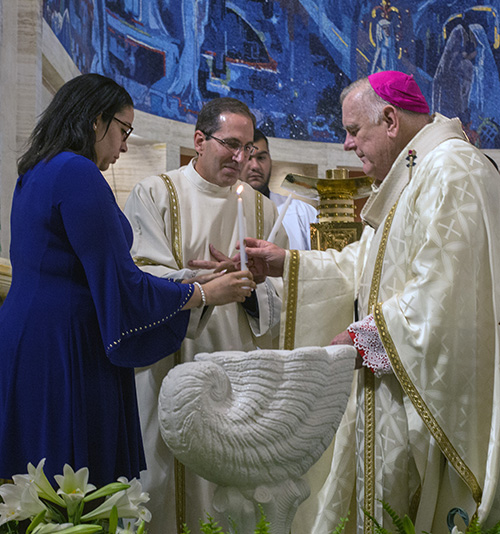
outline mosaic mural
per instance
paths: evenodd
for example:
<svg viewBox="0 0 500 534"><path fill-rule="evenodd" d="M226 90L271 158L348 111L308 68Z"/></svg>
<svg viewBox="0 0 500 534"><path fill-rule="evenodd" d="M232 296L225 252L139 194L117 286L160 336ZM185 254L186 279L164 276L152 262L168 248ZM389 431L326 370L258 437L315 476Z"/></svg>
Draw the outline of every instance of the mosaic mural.
<svg viewBox="0 0 500 534"><path fill-rule="evenodd" d="M320 0L44 0L44 17L82 72L98 72L112 77L129 89L138 110L193 124L203 102L218 96L233 96L246 102L257 116L259 126L270 136L315 141L342 142L344 138L338 97L343 87L357 78L384 69L400 70L414 75L434 112L460 117L471 140L482 148L500 148L500 31L499 26L500 0L481 2L465 0L396 0L390 1Z"/></svg>

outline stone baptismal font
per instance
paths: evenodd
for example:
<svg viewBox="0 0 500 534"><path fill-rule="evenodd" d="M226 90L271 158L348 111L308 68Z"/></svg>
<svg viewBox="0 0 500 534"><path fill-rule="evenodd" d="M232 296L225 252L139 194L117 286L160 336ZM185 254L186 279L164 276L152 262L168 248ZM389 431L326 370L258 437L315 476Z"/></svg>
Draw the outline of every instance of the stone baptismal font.
<svg viewBox="0 0 500 534"><path fill-rule="evenodd" d="M260 516L259 505L263 509L272 534L289 534L292 521L298 506L309 494L309 487L302 477L329 446L345 410L351 389L356 351L352 346L340 346L299 348L291 351L279 350L260 350L249 352L221 352L197 355L195 361L178 365L169 372L163 382L159 400L159 415L162 437L177 459L199 475L217 484L213 507L223 516L234 521L239 534L252 534Z"/></svg>

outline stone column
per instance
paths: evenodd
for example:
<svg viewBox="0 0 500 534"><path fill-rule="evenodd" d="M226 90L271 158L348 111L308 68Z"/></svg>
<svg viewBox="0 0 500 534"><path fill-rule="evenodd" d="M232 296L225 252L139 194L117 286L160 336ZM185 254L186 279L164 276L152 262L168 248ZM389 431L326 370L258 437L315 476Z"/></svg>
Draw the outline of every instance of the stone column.
<svg viewBox="0 0 500 534"><path fill-rule="evenodd" d="M7 257L10 240L10 209L13 192L17 178L16 161L21 153L41 111L42 79L42 0L0 0L0 172L0 256Z"/></svg>
<svg viewBox="0 0 500 534"><path fill-rule="evenodd" d="M17 123L16 119L17 97L17 89L15 80L17 79L17 3L7 0L0 0L0 132L0 256L7 258L10 228L9 222L10 216L10 206L13 186L16 175L16 141Z"/></svg>

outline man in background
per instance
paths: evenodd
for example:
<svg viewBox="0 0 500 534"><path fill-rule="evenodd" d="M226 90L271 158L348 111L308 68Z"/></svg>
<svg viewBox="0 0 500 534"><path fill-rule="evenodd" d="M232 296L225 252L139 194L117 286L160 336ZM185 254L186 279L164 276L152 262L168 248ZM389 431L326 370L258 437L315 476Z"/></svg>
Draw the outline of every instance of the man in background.
<svg viewBox="0 0 500 534"><path fill-rule="evenodd" d="M287 197L269 190L269 184L272 172L272 161L270 153L268 140L261 130L256 129L254 135L254 145L257 149L250 157L243 168L241 180L246 182L274 202L278 208L278 213L282 210ZM288 236L291 249L306 250L311 250L310 224L317 222L317 210L309 204L300 200L292 198L284 217L283 224Z"/></svg>
<svg viewBox="0 0 500 534"><path fill-rule="evenodd" d="M198 155L188 165L159 176L152 176L138 183L130 194L124 210L134 230L132 254L137 264L147 272L168 278L202 281L209 271L190 269L189 260L203 260L206 269L233 270L240 267L230 259L237 253L236 244L240 238L238 231L238 199L241 198L246 222L247 236L264 238L268 236L278 216L276 208L272 202L239 180L242 168L255 149L253 145L255 118L245 104L233 98L217 98L205 104L199 115L194 134L194 146ZM158 421L158 396L163 379L175 363L191 361L196 353L229 350L248 351L276 346L278 341L281 300L271 280L262 280L254 294L243 304L235 303L210 309L202 308L192 311L187 335L179 353L136 372L137 393L148 469L141 474L141 482L152 498L148 505L154 517L148 527L149 534L180 534L184 521L193 532L198 529L198 519L206 519L205 511L216 517L212 507L213 485L176 463L160 435ZM286 234L281 226L276 241L286 246Z"/></svg>

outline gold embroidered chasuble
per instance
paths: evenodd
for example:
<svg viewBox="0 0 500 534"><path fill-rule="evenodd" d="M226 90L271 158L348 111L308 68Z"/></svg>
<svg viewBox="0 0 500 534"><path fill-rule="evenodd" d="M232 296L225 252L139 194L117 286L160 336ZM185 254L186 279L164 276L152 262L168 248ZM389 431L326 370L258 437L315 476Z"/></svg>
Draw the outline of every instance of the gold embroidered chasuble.
<svg viewBox="0 0 500 534"><path fill-rule="evenodd" d="M248 237L267 237L279 215L273 202L240 181L231 187L220 187L205 180L197 173L192 163L166 175L149 177L137 184L126 203L125 212L134 230L133 257L142 269L158 276L180 278L190 277L195 274L186 266L189 259L210 259L209 243L231 258L237 252L236 243L239 239L237 219L237 186L243 183L244 189L242 196ZM197 530L199 518L206 518L205 511L215 515L212 505L213 485L186 470L185 479L179 478L178 487L185 483L185 506L179 491L174 491L174 459L160 437L157 419L157 400L162 381L174 364L174 357L169 357L152 366L138 370L136 374L137 391L148 471L141 473L141 481L151 497L150 506L154 518L148 526L149 534L173 534L177 532L176 515L182 516L184 508L191 530ZM281 302L273 280L258 285L259 319L251 318L239 303L210 308L201 316L202 309L192 310L187 336L176 358L178 362L191 361L196 353L226 350L238 350L249 351L258 348L277 348ZM286 247L288 242L285 230L281 228L277 236L277 243Z"/></svg>
<svg viewBox="0 0 500 534"><path fill-rule="evenodd" d="M361 241L343 250L289 255L286 261L284 307L287 327L282 343L299 346L326 344L352 321L352 303L358 295L360 318L372 312L394 373L377 378L366 370L359 371L348 408L333 445L317 465L313 477L313 496L298 511L294 532L329 533L346 516L354 495L358 506L351 506L351 526L357 513L357 533L370 532L372 525L361 510L367 508L386 529L393 525L377 499L382 499L401 515L408 514L416 521L416 532L447 533L446 516L450 509L458 505L481 519L500 520L500 507L496 501L499 472L499 375L498 326L500 247L500 177L482 154L465 140L458 121L435 116L433 123L423 129L400 155L377 193L370 198L363 215L376 229L366 228ZM409 148L418 153L410 184L406 158ZM315 328L317 321L327 332ZM296 294L295 304L288 298Z"/></svg>

